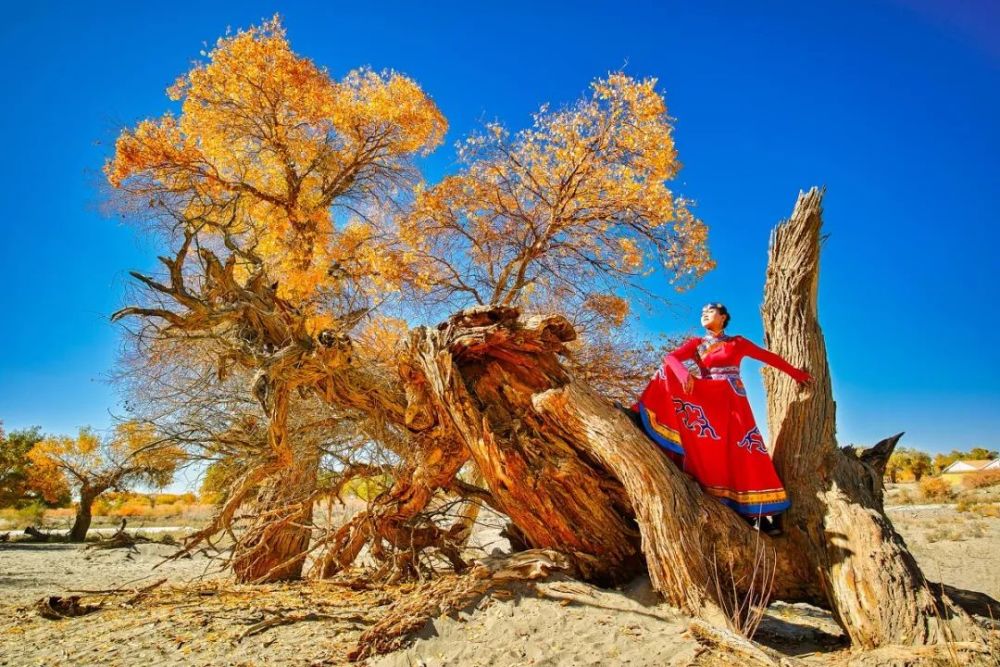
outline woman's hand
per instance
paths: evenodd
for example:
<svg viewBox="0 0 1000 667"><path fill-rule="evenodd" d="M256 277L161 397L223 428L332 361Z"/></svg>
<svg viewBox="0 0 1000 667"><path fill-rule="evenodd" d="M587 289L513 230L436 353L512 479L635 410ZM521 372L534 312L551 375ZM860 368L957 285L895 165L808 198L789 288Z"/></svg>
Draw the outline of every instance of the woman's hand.
<svg viewBox="0 0 1000 667"><path fill-rule="evenodd" d="M807 387L811 385L813 380L812 376L808 371L803 368L798 368L796 374L794 378L799 385L803 387Z"/></svg>
<svg viewBox="0 0 1000 667"><path fill-rule="evenodd" d="M694 376L689 373L683 382L682 386L684 393L689 394L691 393L694 387Z"/></svg>

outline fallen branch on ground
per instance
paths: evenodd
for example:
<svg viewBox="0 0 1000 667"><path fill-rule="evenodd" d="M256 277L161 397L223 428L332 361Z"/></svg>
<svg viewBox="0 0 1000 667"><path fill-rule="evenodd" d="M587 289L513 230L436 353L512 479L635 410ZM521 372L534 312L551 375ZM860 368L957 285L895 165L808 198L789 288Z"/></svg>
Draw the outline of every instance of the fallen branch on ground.
<svg viewBox="0 0 1000 667"><path fill-rule="evenodd" d="M569 571L570 561L563 555L550 550L530 550L501 558L488 558L478 562L467 575L443 577L420 585L409 595L395 602L381 620L363 633L356 647L348 654L349 660L356 661L397 650L406 644L410 634L422 627L429 619L458 611L489 592L491 588L518 581L543 579L556 571Z"/></svg>
<svg viewBox="0 0 1000 667"><path fill-rule="evenodd" d="M745 667L790 667L803 664L799 661L783 656L777 652L759 645L733 631L717 627L703 621L695 619L689 626L690 633L698 642L714 653L712 657L717 658L717 662L701 662L697 664L711 664L726 665L739 664Z"/></svg>
<svg viewBox="0 0 1000 667"><path fill-rule="evenodd" d="M35 611L44 618L51 620L59 620L86 615L98 611L102 605L80 605L80 596L61 597L57 596L48 596L42 598L35 603Z"/></svg>
<svg viewBox="0 0 1000 667"><path fill-rule="evenodd" d="M236 642L239 642L248 637L258 634L275 627L309 621L338 621L344 624L355 625L366 621L367 617L362 614L354 614L342 615L313 612L286 614L278 612L273 617L263 620L252 625L237 637Z"/></svg>

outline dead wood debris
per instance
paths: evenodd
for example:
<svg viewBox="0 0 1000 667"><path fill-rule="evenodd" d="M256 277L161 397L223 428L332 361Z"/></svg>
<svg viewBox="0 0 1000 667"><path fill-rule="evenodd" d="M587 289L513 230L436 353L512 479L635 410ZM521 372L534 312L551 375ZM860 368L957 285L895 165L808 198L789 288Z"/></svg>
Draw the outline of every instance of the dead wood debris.
<svg viewBox="0 0 1000 667"><path fill-rule="evenodd" d="M839 663L843 667L865 667L943 665L960 665L964 667L994 667L1000 663L1000 647L986 642L951 642L936 645L916 647L911 646L891 645L875 649L861 650L850 653L843 662Z"/></svg>
<svg viewBox="0 0 1000 667"><path fill-rule="evenodd" d="M24 534L32 538L28 541L37 542L46 542L50 539L51 535L43 532L33 526L29 526L24 529Z"/></svg>
<svg viewBox="0 0 1000 667"><path fill-rule="evenodd" d="M34 609L41 617L51 620L59 620L86 615L98 611L102 605L88 605L80 604L81 596L71 596L67 597L55 596L46 596L35 602Z"/></svg>
<svg viewBox="0 0 1000 667"><path fill-rule="evenodd" d="M258 634L275 627L302 622L315 621L337 621L341 627L355 627L369 620L365 615L358 613L336 614L322 613L313 611L289 614L278 611L272 611L273 616L255 623L239 634L235 641L237 643L248 637Z"/></svg>
<svg viewBox="0 0 1000 667"><path fill-rule="evenodd" d="M124 548L132 550L136 550L136 545L140 543L149 543L154 541L137 534L129 535L125 529L127 521L123 518L117 531L109 538L88 544L84 549L111 549Z"/></svg>
<svg viewBox="0 0 1000 667"><path fill-rule="evenodd" d="M738 664L747 667L792 667L804 663L782 655L774 650L763 647L729 630L717 627L696 618L689 624L689 632L699 643L708 649L708 653L699 658L697 665L731 665Z"/></svg>
<svg viewBox="0 0 1000 667"><path fill-rule="evenodd" d="M163 578L145 587L139 589L132 587L123 587L108 589L73 589L68 592L75 593L80 593L90 595L108 595L126 593L147 593L165 583L167 579Z"/></svg>
<svg viewBox="0 0 1000 667"><path fill-rule="evenodd" d="M539 580L555 572L571 570L569 560L562 554L548 550L530 550L499 558L481 559L466 575L449 575L420 585L411 593L395 602L381 620L362 634L356 646L348 655L349 660L356 661L396 650L406 645L411 634L420 628L430 619L458 611L495 588L518 581Z"/></svg>

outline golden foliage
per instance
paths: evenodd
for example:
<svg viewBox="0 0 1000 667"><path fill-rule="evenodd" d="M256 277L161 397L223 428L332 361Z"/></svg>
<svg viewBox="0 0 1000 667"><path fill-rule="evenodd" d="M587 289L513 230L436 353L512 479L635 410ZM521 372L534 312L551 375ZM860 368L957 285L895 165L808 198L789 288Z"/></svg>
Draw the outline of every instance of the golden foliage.
<svg viewBox="0 0 1000 667"><path fill-rule="evenodd" d="M949 499L953 494L953 490L950 484L940 477L924 477L919 484L921 492L925 499L936 500Z"/></svg>
<svg viewBox="0 0 1000 667"><path fill-rule="evenodd" d="M988 470L966 473L962 476L961 481L963 488L968 489L986 488L992 486L1000 484L1000 470Z"/></svg>
<svg viewBox="0 0 1000 667"><path fill-rule="evenodd" d="M32 464L33 484L51 494L68 481L69 485L103 490L136 481L141 481L157 485L165 485L169 483L178 464L184 456L181 448L161 442L150 426L126 421L116 428L111 438L103 439L91 428L82 428L76 436L50 436L36 444L27 455Z"/></svg>
<svg viewBox="0 0 1000 667"><path fill-rule="evenodd" d="M205 62L195 66L167 91L171 98L182 103L179 117L169 113L122 132L104 170L110 183L191 226L209 231L240 247L243 261L263 262L269 276L279 282L279 294L302 303L339 280L338 271L379 278L377 289L393 288L403 272L397 258L369 252L371 233L367 228L365 205L392 194L414 176L409 160L440 145L447 128L445 118L414 81L397 73L356 70L336 82L327 71L293 52L276 17L262 25L219 40ZM337 225L332 206L342 202L350 218Z"/></svg>
<svg viewBox="0 0 1000 667"><path fill-rule="evenodd" d="M662 96L655 90L656 79L637 80L619 73L592 83L590 96L558 112L542 108L531 127L512 136L500 124L489 124L483 132L469 138L459 149L464 170L427 189L421 189L401 237L433 270L432 282L443 289L470 296L480 303L515 305L558 294L564 305L588 302L613 321L622 322L627 304L614 293L648 274L654 261L662 264L677 287L682 289L714 266L707 249L707 227L690 212L687 201L673 194L665 185L679 170L670 121Z"/></svg>

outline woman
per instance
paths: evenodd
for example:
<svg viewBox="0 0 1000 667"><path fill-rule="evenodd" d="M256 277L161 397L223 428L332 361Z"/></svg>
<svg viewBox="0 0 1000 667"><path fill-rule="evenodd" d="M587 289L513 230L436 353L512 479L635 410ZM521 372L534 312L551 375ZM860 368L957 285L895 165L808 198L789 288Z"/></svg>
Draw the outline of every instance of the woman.
<svg viewBox="0 0 1000 667"><path fill-rule="evenodd" d="M653 440L666 449L672 459L699 482L704 490L735 510L749 521L766 516L776 516L767 532L781 533L776 515L789 508L790 503L754 419L739 372L740 361L745 357L757 359L784 372L801 384L810 382L809 372L794 367L779 356L757 346L745 338L724 334L731 317L723 304L713 303L702 308L701 323L706 330L705 337L691 339L669 354L632 409L639 413L644 430ZM701 377L697 380L683 362L693 362Z"/></svg>

